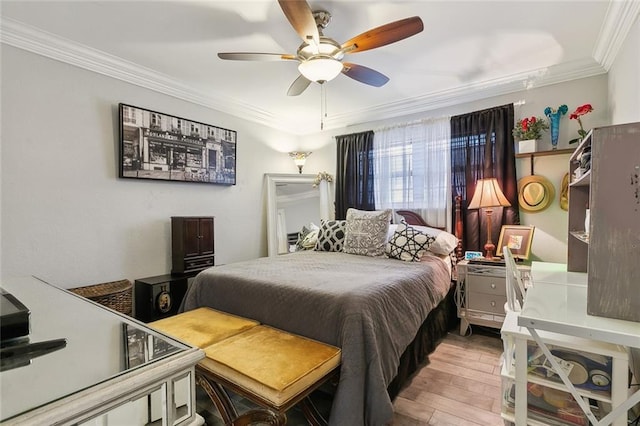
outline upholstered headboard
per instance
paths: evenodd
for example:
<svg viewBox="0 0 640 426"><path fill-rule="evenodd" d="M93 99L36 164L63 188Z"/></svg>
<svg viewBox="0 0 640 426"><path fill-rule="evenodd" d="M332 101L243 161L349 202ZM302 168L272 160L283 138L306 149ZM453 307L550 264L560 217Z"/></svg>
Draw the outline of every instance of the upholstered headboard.
<svg viewBox="0 0 640 426"><path fill-rule="evenodd" d="M462 249L463 225L461 214L461 196L455 196L455 213L454 234L458 239L458 246L455 251L457 257L460 261L463 257ZM406 223L410 225L423 226L445 230L445 227L437 227L429 224L419 215L415 212L410 210L396 210L395 213L401 216L405 219Z"/></svg>
<svg viewBox="0 0 640 426"><path fill-rule="evenodd" d="M437 227L427 223L422 217L415 212L408 210L396 210L395 213L403 217L408 225L426 226L438 229L445 230L445 227Z"/></svg>

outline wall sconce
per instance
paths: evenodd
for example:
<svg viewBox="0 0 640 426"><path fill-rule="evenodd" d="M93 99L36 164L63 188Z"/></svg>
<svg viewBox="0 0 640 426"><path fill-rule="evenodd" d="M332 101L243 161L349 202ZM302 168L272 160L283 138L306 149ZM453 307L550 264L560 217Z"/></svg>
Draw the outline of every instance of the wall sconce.
<svg viewBox="0 0 640 426"><path fill-rule="evenodd" d="M506 199L495 178L490 178L486 179L477 179L475 192L467 208L470 209L477 209L484 208L487 216L488 227L487 232L487 241L484 247L486 251L486 259L492 260L495 248L491 238L491 233L492 229L491 218L493 212L492 208L501 206L506 207L511 206L510 202Z"/></svg>
<svg viewBox="0 0 640 426"><path fill-rule="evenodd" d="M298 168L300 174L302 174L303 167L305 164L307 157L313 152L299 152L293 151L295 152L289 152L289 156L293 159L295 164Z"/></svg>

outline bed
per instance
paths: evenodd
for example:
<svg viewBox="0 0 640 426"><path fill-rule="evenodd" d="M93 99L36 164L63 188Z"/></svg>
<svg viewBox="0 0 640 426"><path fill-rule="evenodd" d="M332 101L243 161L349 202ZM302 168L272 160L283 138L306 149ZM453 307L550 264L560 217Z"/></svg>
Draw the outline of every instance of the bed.
<svg viewBox="0 0 640 426"><path fill-rule="evenodd" d="M388 225L393 212L367 212L349 209L346 221L326 221L321 224L315 249L213 267L199 273L194 279L182 303L181 310L189 310L205 306L252 319L271 326L340 347L343 353L339 379L333 399L329 425L389 425L394 417L392 401L405 383L424 362L448 330L456 325L452 271L455 264L454 252L460 240L449 233L436 229L411 226L405 223ZM420 250L405 242L410 235L412 241L424 243Z"/></svg>
<svg viewBox="0 0 640 426"><path fill-rule="evenodd" d="M184 299L181 310L189 310L205 306L256 320L274 327L341 347L343 353L339 380L334 396L329 423L337 425L388 425L393 419L393 399L413 372L423 364L427 356L455 322L452 281L452 265L451 256L422 251L418 261L404 261L393 258L345 253L340 246L330 245L328 251L307 250L280 256L257 259L214 267L203 271L195 277ZM452 251L458 239L444 232L454 239L446 250ZM395 232L407 232L411 228L403 224ZM384 241L392 241L390 230Z"/></svg>

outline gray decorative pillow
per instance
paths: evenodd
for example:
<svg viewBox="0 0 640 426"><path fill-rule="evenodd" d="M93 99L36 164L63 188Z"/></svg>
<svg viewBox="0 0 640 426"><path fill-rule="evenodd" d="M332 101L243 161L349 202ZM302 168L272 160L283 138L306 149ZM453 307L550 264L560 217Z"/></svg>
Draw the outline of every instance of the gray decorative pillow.
<svg viewBox="0 0 640 426"><path fill-rule="evenodd" d="M364 211L351 208L347 210L345 240L343 250L345 253L370 256L384 256L387 240L387 234L392 213L391 209L387 209L382 211Z"/></svg>
<svg viewBox="0 0 640 426"><path fill-rule="evenodd" d="M321 220L321 224L315 249L315 251L336 252L342 252L345 238L346 220Z"/></svg>
<svg viewBox="0 0 640 426"><path fill-rule="evenodd" d="M399 259L405 261L419 261L432 244L436 241L436 237L425 234L410 226L405 223L401 223L387 245L386 252L389 257Z"/></svg>

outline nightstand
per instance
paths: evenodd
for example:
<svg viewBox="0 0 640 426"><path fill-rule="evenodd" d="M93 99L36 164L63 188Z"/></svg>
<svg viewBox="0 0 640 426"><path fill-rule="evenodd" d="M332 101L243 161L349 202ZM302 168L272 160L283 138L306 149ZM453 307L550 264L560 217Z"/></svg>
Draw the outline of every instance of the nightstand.
<svg viewBox="0 0 640 426"><path fill-rule="evenodd" d="M163 275L137 279L135 281L135 318L145 322L155 321L176 314L183 299L186 293L188 285L188 278L193 275L175 275L167 274Z"/></svg>
<svg viewBox="0 0 640 426"><path fill-rule="evenodd" d="M507 300L506 291L506 267L502 262L491 265L471 262L464 260L457 264L458 277L456 295L457 314L461 321L460 326L460 335L465 335L470 324L475 324L498 329L502 327L505 316L504 306ZM523 271L527 271L531 268L529 263L524 263L517 268Z"/></svg>

